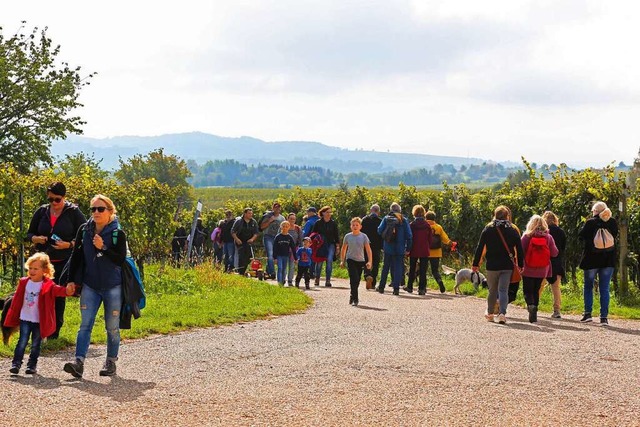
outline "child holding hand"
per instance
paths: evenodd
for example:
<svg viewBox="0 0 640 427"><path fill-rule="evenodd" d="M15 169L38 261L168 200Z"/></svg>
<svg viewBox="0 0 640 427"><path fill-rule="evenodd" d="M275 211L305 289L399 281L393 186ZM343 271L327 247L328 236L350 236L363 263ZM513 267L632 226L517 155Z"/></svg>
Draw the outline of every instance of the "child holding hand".
<svg viewBox="0 0 640 427"><path fill-rule="evenodd" d="M56 329L55 298L74 295L75 289L74 284L66 287L56 285L52 279L54 275L54 268L47 253L37 252L26 261L25 266L28 270L28 276L20 279L11 305L9 309L4 323L6 327L20 327L19 339L14 352L14 356L10 370L10 374L18 374L22 364L26 347L31 335L31 350L25 374L37 374L37 365L42 339L52 335Z"/></svg>
<svg viewBox="0 0 640 427"><path fill-rule="evenodd" d="M287 220L280 223L280 232L275 236L273 250L273 255L276 260L277 258L277 280L280 286L284 286L287 275L286 274L290 256L293 256L296 260L296 247L294 239L288 234L291 225Z"/></svg>
<svg viewBox="0 0 640 427"><path fill-rule="evenodd" d="M361 232L362 224L362 220L358 217L354 217L350 223L351 233L345 234L340 256L341 260L341 266L343 268L346 260L349 275L351 291L350 304L356 306L358 305L358 289L364 268L371 269L372 253L368 236ZM365 262L365 251L369 261Z"/></svg>
<svg viewBox="0 0 640 427"><path fill-rule="evenodd" d="M302 277L304 277L305 283L305 289L310 289L310 272L309 272L312 262L312 258L311 240L308 236L303 239L303 246L299 248L296 252L297 261L298 269L297 274L295 280L295 286L298 288Z"/></svg>

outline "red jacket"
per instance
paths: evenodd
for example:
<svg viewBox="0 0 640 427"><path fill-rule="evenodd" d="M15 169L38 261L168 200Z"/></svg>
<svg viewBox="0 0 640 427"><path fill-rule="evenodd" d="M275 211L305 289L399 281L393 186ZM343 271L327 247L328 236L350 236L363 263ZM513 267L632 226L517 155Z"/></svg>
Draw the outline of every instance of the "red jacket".
<svg viewBox="0 0 640 427"><path fill-rule="evenodd" d="M410 257L420 258L421 257L430 257L430 245L432 237L432 229L428 222L423 217L419 217L409 224L413 235L412 247L410 251Z"/></svg>
<svg viewBox="0 0 640 427"><path fill-rule="evenodd" d="M38 304L40 321L40 332L42 338L48 337L54 333L56 328L55 297L66 297L66 288L55 284L51 279L45 278L43 282L38 300ZM22 277L19 281L16 291L4 323L4 327L18 327L20 324L20 314L24 300L26 285L29 279L28 277Z"/></svg>

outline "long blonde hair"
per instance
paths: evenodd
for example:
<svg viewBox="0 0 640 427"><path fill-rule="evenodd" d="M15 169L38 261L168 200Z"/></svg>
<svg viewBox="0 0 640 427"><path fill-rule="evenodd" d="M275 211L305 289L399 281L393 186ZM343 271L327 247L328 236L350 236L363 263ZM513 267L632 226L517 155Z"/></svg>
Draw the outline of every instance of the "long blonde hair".
<svg viewBox="0 0 640 427"><path fill-rule="evenodd" d="M548 227L547 223L541 216L536 214L531 217L527 224L526 229L524 233L525 234L530 236L536 232L548 232Z"/></svg>

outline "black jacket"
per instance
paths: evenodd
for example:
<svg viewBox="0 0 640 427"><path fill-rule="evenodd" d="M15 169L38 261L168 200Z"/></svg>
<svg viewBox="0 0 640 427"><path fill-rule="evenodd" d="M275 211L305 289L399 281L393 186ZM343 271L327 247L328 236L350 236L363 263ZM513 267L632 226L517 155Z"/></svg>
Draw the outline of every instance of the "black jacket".
<svg viewBox="0 0 640 427"><path fill-rule="evenodd" d="M594 216L586 221L579 233L579 238L584 241L584 246L583 255L579 267L586 270L599 268L612 267L616 267L616 250L605 252L596 252L594 248L593 239L598 228L606 228L615 239L618 234L618 226L616 221L612 216L608 221L604 221L597 216Z"/></svg>
<svg viewBox="0 0 640 427"><path fill-rule="evenodd" d="M32 237L41 235L49 238L45 244L35 244L35 250L47 253L52 261L65 261L71 256L72 248L59 250L53 248L51 236L55 234L60 237L63 241L69 242L75 240L77 232L81 225L86 223L86 219L78 207L66 201L63 209L54 226L51 226L50 204L40 206L35 212L31 220L27 233L26 240L31 241Z"/></svg>
<svg viewBox="0 0 640 427"><path fill-rule="evenodd" d="M373 251L375 249L381 250L383 245L383 241L381 237L377 231L380 224L382 220L378 215L370 214L365 216L362 220L362 227L361 231L366 234L370 241L370 245Z"/></svg>
<svg viewBox="0 0 640 427"><path fill-rule="evenodd" d="M480 259L484 248L486 245L486 269L492 271L509 270L513 269L513 264L497 230L498 226L505 240L511 254L513 257L514 247L517 251L517 260L519 266L523 266L523 251L520 237L517 231L512 227L510 222L501 220L497 220L485 227L481 234L480 239L476 248L472 266L479 266Z"/></svg>
<svg viewBox="0 0 640 427"><path fill-rule="evenodd" d="M323 236L324 241L329 244L339 244L340 240L339 236L338 229L336 222L332 219L325 221L321 218L314 224L313 232L316 232Z"/></svg>

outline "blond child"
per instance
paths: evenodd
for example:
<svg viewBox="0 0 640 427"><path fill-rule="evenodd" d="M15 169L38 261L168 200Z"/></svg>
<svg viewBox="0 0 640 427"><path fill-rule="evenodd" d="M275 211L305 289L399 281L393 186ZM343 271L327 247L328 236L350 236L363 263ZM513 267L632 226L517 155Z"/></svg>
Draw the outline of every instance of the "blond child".
<svg viewBox="0 0 640 427"><path fill-rule="evenodd" d="M20 279L10 308L5 319L4 326L9 327L20 327L19 339L14 352L14 356L10 370L10 374L18 374L22 364L26 347L31 335L31 350L25 374L36 374L42 338L46 338L56 331L55 298L74 295L75 286L71 285L66 288L55 284L52 279L54 275L54 268L47 254L39 252L32 256L26 261L25 266L28 270L28 276Z"/></svg>
<svg viewBox="0 0 640 427"><path fill-rule="evenodd" d="M341 252L341 266L343 268L346 260L349 275L351 291L350 300L350 305L358 306L358 289L364 268L370 269L371 265L372 255L369 238L366 234L361 233L362 221L360 217L353 217L350 223L351 232L344 236ZM365 251L367 256L365 263Z"/></svg>

